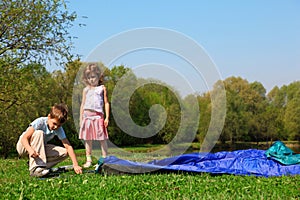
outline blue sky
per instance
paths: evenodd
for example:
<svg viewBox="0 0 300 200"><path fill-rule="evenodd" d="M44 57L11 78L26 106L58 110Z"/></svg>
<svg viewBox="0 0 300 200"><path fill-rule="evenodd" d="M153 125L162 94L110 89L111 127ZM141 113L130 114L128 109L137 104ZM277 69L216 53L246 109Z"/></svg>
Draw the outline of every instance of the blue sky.
<svg viewBox="0 0 300 200"><path fill-rule="evenodd" d="M294 0L247 0L243 1L233 0L220 1L214 0L171 0L153 0L149 1L133 0L122 1L112 0L108 1L98 0L87 0L83 1L69 1L68 6L71 11L75 11L78 15L75 25L71 30L71 34L79 38L74 41L75 47L74 52L80 54L84 60L95 47L112 36L129 30L146 27L158 27L173 30L188 36L202 46L218 68L222 79L232 76L239 76L246 79L250 82L257 81L262 83L268 91L276 85L280 87L300 79L300 1ZM50 71L56 69L55 67L47 66ZM132 63L127 63L121 63L130 66ZM87 26L78 26L82 23Z"/></svg>

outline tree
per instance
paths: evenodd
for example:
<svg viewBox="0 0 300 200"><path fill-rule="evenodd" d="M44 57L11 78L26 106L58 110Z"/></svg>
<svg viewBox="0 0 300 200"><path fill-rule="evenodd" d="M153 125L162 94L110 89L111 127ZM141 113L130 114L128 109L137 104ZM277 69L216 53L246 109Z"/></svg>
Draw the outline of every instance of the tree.
<svg viewBox="0 0 300 200"><path fill-rule="evenodd" d="M211 102L210 93L208 92L201 95L198 95L199 108L200 112L199 127L197 135L197 140L201 143L202 143L208 131L209 126L211 119Z"/></svg>
<svg viewBox="0 0 300 200"><path fill-rule="evenodd" d="M68 31L72 27L72 23L76 18L76 13L68 13L64 0L22 0L18 1L12 0L2 0L0 3L0 54L0 58L4 59L9 63L15 65L20 63L43 62L43 63L51 58L61 63L64 59L69 61L73 57L71 52L72 46L71 37Z"/></svg>
<svg viewBox="0 0 300 200"><path fill-rule="evenodd" d="M296 99L292 99L292 100L288 102L286 110L284 117L284 121L285 127L289 134L289 140L299 140L300 138L300 99L298 98Z"/></svg>
<svg viewBox="0 0 300 200"><path fill-rule="evenodd" d="M224 82L225 88L226 90L227 112L223 132L221 138L225 137L225 140L229 140L233 145L237 141L241 140L244 135L248 133L248 125L247 121L248 119L246 113L246 106L244 102L244 96L248 91L249 86L249 82L239 77L228 77Z"/></svg>
<svg viewBox="0 0 300 200"><path fill-rule="evenodd" d="M284 128L283 118L285 110L286 100L285 96L286 96L284 92L277 87L279 86L275 86L267 95L267 98L268 104L266 108L266 112L264 113L265 125L267 127L266 138L267 141L282 140L287 139L286 134Z"/></svg>
<svg viewBox="0 0 300 200"><path fill-rule="evenodd" d="M249 87L250 87L247 93L246 92L247 96L245 99L245 103L247 106L247 111L249 115L249 130L248 135L250 136L249 139L253 141L254 139L257 143L260 141L264 140L267 131L267 127L265 125L265 121L264 114L266 111L267 104L266 95L266 90L262 84L258 82L252 82L254 83L250 83Z"/></svg>
<svg viewBox="0 0 300 200"><path fill-rule="evenodd" d="M53 98L58 102L63 102L67 104L69 109L68 120L64 125L64 128L68 138L72 144L73 148L83 147L82 141L78 140L79 120L79 109L81 102L82 88L77 88L78 80L76 80L76 76L80 68L84 64L78 60L68 63L65 67L65 71L62 72L61 70L55 71L52 74L52 78L56 84L56 90L52 90ZM72 107L75 106L75 108Z"/></svg>
<svg viewBox="0 0 300 200"><path fill-rule="evenodd" d="M32 120L38 117L46 115L49 111L50 106L54 103L53 98L49 98L49 94L51 94L51 90L55 89L56 84L52 79L50 73L46 71L45 67L35 64L31 64L18 69L5 67L9 65L3 65L0 71L0 85L2 89L0 93L0 112L2 117L0 121L0 128L1 154L5 157L7 157L10 150L14 148L18 137L27 127Z"/></svg>
<svg viewBox="0 0 300 200"><path fill-rule="evenodd" d="M266 109L267 103L266 98L265 89L261 83L257 82L250 83L246 80L239 77L228 77L224 82L226 90L227 107L227 111L224 129L222 134L220 138L223 141L230 140L232 144L236 141L261 141L265 135L262 133L267 132L264 125L264 119L263 115Z"/></svg>
<svg viewBox="0 0 300 200"><path fill-rule="evenodd" d="M292 83L291 84L287 86L286 95L287 102L286 105L285 114L283 120L285 128L285 129L288 133L288 139L291 140L299 140L300 138L300 81Z"/></svg>
<svg viewBox="0 0 300 200"><path fill-rule="evenodd" d="M5 158L13 147L14 148L17 138L26 127L30 121L37 117L47 114L51 105L58 102L51 94L56 90L56 82L45 68L43 64L54 59L58 63L66 62L72 59L72 39L68 31L76 17L76 13L68 13L64 0L22 0L18 1L14 0L2 0L0 4L0 86L1 90L0 95L0 113L3 117L0 122L1 153Z"/></svg>

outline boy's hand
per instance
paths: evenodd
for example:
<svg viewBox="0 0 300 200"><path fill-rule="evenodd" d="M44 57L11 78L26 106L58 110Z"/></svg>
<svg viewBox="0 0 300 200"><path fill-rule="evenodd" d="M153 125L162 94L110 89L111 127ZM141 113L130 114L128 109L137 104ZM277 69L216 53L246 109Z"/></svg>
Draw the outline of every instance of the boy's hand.
<svg viewBox="0 0 300 200"><path fill-rule="evenodd" d="M29 153L30 157L35 158L39 157L39 154L35 151L34 150Z"/></svg>
<svg viewBox="0 0 300 200"><path fill-rule="evenodd" d="M81 167L77 165L78 166L73 166L74 168L75 173L78 174L82 174L82 168Z"/></svg>

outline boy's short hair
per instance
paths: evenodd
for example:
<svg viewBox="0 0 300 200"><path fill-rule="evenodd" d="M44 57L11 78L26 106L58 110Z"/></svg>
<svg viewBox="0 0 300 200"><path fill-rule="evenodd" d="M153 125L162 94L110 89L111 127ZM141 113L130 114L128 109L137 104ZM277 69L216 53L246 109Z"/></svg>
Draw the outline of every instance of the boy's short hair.
<svg viewBox="0 0 300 200"><path fill-rule="evenodd" d="M59 120L58 121L62 124L66 122L67 121L68 109L67 105L63 103L59 103L61 104L56 104L53 106L52 107L49 114L51 119L55 118Z"/></svg>

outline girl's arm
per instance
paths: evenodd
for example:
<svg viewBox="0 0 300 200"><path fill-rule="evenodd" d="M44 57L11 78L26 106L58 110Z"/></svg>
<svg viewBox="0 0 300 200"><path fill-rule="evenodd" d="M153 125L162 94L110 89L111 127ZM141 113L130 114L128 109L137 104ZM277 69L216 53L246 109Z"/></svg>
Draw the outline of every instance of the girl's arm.
<svg viewBox="0 0 300 200"><path fill-rule="evenodd" d="M83 118L84 105L86 100L86 95L87 91L85 87L83 90L82 96L82 100L80 108L80 124L79 124L81 128L81 126Z"/></svg>
<svg viewBox="0 0 300 200"><path fill-rule="evenodd" d="M103 86L103 93L104 97L103 95L105 110L105 117L106 115L104 122L105 127L106 127L108 126L110 113L109 114L110 109L110 105L108 100L106 88L107 87Z"/></svg>

